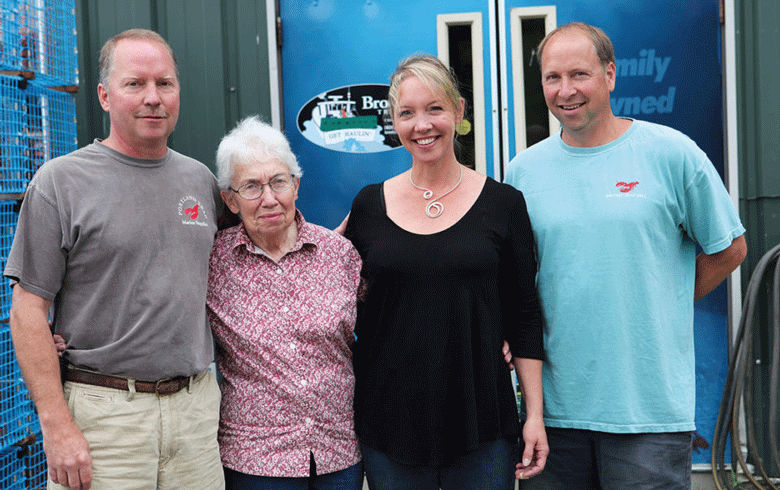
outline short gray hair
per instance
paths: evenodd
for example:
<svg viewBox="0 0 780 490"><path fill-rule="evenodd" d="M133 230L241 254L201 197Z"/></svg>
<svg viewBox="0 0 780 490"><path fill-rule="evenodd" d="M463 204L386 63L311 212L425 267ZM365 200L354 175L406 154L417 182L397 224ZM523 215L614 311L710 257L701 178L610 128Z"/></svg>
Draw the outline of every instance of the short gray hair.
<svg viewBox="0 0 780 490"><path fill-rule="evenodd" d="M216 153L217 179L221 190L227 190L231 184L232 177L235 164L252 164L267 159L277 159L287 166L291 174L298 178L302 177L302 171L286 137L278 130L263 121L257 116L249 116L238 123L235 128L222 138Z"/></svg>
<svg viewBox="0 0 780 490"><path fill-rule="evenodd" d="M578 30L585 34L591 41L595 49L601 65L605 67L610 63L616 63L614 49L610 39L602 29L582 22L573 22L559 27L547 34L539 44L536 52L537 60L541 67L543 51L548 41L558 33Z"/></svg>
<svg viewBox="0 0 780 490"><path fill-rule="evenodd" d="M119 41L126 39L146 40L159 43L165 48L172 58L178 81L179 75L178 66L176 58L172 48L162 36L156 32L146 29L130 29L115 35L108 40L106 42L101 49L99 60L99 83L108 89L110 77L114 62L114 51Z"/></svg>

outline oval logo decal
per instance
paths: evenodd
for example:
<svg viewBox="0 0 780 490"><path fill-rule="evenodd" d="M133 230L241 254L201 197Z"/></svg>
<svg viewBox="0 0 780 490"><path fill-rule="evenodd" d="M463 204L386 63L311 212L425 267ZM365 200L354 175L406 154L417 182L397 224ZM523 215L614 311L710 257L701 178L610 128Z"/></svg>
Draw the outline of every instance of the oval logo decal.
<svg viewBox="0 0 780 490"><path fill-rule="evenodd" d="M399 148L401 144L393 127L387 96L389 85L383 84L363 84L336 88L319 94L304 105L298 113L297 123L300 133L310 142L327 149L350 153L375 153Z"/></svg>

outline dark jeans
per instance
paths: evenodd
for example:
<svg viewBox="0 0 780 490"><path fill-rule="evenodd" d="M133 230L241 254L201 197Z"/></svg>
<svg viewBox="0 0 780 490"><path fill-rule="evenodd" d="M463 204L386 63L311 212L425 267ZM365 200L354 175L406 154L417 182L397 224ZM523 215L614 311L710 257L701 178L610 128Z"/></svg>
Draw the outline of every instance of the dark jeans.
<svg viewBox="0 0 780 490"><path fill-rule="evenodd" d="M306 477L271 477L248 475L224 467L226 490L361 490L363 483L363 465L359 463L346 469L330 473Z"/></svg>
<svg viewBox="0 0 780 490"><path fill-rule="evenodd" d="M464 490L469 489L492 490L514 490L514 471L517 460L516 444L504 439L481 444L478 449L459 458L453 463L437 467L404 465L391 460L383 453L361 444L361 450L369 488L375 490Z"/></svg>
<svg viewBox="0 0 780 490"><path fill-rule="evenodd" d="M534 478L519 481L521 490L691 490L691 478L692 437L690 432L625 434L616 434L574 429L546 428L550 451L544 471Z"/></svg>

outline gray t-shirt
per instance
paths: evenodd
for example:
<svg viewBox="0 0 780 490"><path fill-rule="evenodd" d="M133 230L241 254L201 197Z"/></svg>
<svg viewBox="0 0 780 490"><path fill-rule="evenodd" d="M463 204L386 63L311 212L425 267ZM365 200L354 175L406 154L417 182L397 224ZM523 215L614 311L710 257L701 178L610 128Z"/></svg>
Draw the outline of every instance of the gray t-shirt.
<svg viewBox="0 0 780 490"><path fill-rule="evenodd" d="M4 274L28 291L53 302L54 331L64 337L68 346L63 357L73 364L102 372L153 381L176 375L192 375L205 369L213 359L213 343L205 308L208 260L222 206L215 177L202 163L169 149L163 158L151 160L134 159L97 142L44 164L31 181L24 199L14 240Z"/></svg>

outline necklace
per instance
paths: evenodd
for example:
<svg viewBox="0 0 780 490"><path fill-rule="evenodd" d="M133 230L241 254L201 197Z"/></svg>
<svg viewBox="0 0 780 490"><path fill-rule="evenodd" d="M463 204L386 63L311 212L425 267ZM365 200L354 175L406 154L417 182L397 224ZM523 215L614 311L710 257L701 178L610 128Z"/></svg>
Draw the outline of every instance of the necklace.
<svg viewBox="0 0 780 490"><path fill-rule="evenodd" d="M426 215L431 218L436 218L442 214L444 210L444 205L439 201L444 197L455 190L462 181L463 167L459 165L460 167L460 174L459 179L455 185L455 186L437 198L428 203L425 209ZM410 170L409 177L410 183L417 189L424 191L423 197L426 201L433 197L433 191L429 189L419 186L412 181L412 173Z"/></svg>

